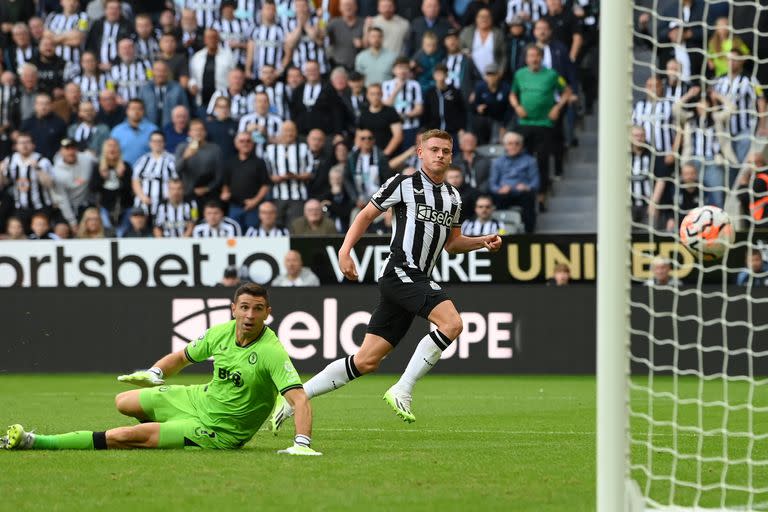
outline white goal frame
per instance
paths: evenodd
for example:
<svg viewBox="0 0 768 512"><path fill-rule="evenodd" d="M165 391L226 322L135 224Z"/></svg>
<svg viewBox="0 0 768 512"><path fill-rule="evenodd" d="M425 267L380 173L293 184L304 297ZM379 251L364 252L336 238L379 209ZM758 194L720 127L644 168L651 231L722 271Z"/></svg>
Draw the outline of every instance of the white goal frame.
<svg viewBox="0 0 768 512"><path fill-rule="evenodd" d="M629 227L627 170L629 166L629 137L631 113L632 19L633 0L601 0L598 131L597 334L597 439L597 512L617 512L634 508L624 497L629 474L627 463L628 441L627 374L629 370L629 305L626 299L629 289Z"/></svg>

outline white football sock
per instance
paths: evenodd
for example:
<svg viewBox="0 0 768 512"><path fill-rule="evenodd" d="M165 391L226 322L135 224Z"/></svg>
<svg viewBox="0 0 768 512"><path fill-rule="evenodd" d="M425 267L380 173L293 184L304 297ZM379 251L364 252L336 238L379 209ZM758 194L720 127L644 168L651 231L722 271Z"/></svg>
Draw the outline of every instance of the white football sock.
<svg viewBox="0 0 768 512"><path fill-rule="evenodd" d="M309 399L321 395L341 387L356 378L362 376L354 364L352 355L347 357L334 361L304 384L304 389Z"/></svg>
<svg viewBox="0 0 768 512"><path fill-rule="evenodd" d="M413 355L399 381L393 386L406 393L411 394L416 381L425 375L439 360L443 351L453 342L438 330L435 330L427 335L420 341L415 350Z"/></svg>

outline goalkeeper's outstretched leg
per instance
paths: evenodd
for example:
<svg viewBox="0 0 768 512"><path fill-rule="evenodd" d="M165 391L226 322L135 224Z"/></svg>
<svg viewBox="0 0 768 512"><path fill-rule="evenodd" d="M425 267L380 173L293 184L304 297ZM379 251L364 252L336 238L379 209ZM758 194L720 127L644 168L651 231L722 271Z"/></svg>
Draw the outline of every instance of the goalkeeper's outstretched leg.
<svg viewBox="0 0 768 512"><path fill-rule="evenodd" d="M28 432L19 424L10 426L4 436L0 437L0 447L10 450L62 450L66 449L81 450L148 448L160 448L160 423L146 423L135 426L114 428L104 432L80 431L54 435L44 435Z"/></svg>
<svg viewBox="0 0 768 512"><path fill-rule="evenodd" d="M132 390L120 393L115 398L115 405L118 411L123 415L135 418L143 423L151 419L150 418L141 406L139 396L141 390Z"/></svg>

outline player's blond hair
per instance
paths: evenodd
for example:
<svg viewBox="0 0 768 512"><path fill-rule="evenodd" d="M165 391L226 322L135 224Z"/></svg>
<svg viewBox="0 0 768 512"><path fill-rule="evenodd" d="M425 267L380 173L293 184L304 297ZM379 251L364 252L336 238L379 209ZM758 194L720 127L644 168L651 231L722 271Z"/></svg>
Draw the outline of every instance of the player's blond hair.
<svg viewBox="0 0 768 512"><path fill-rule="evenodd" d="M437 129L432 129L424 132L421 137L421 143L422 145L428 140L432 138L438 138L449 141L449 142L453 143L453 139L451 135L447 132L443 130Z"/></svg>

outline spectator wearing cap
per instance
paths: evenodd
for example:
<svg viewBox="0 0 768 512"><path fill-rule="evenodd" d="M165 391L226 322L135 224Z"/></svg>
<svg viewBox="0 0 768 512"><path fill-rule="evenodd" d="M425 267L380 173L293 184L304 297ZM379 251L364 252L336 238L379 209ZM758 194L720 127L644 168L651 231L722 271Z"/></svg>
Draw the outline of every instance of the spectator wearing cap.
<svg viewBox="0 0 768 512"><path fill-rule="evenodd" d="M129 223L130 227L122 234L122 238L148 238L152 237L152 233L147 214L143 208L139 207L135 207L130 210L129 217Z"/></svg>
<svg viewBox="0 0 768 512"><path fill-rule="evenodd" d="M501 29L493 26L491 11L488 7L482 7L477 13L474 24L466 27L460 32L460 39L461 47L469 52L477 69L484 71L489 64L494 63L498 66L502 74L506 68L506 43Z"/></svg>
<svg viewBox="0 0 768 512"><path fill-rule="evenodd" d="M291 250L286 253L284 263L285 273L279 275L272 281L271 286L276 287L311 287L320 286L320 281L316 274L308 268L304 267L301 255L297 250Z"/></svg>
<svg viewBox="0 0 768 512"><path fill-rule="evenodd" d="M377 27L371 27L367 32L366 39L368 47L357 55L355 59L355 71L361 73L365 78L365 86L367 87L375 83L379 84L391 78L392 76L392 68L397 56L394 52L382 46L383 38L383 34L381 29Z"/></svg>
<svg viewBox="0 0 768 512"><path fill-rule="evenodd" d="M96 158L88 151L79 151L77 143L68 137L61 141L61 149L54 160L52 172L54 183L53 192L54 200L68 224L76 231L77 219L89 204L89 184L96 167Z"/></svg>
<svg viewBox="0 0 768 512"><path fill-rule="evenodd" d="M169 68L166 62L159 60L152 65L152 80L141 87L138 97L143 101L146 109L145 117L158 127L162 127L171 121L171 114L174 107L179 106L189 107L187 95L179 83L169 78Z"/></svg>
<svg viewBox="0 0 768 512"><path fill-rule="evenodd" d="M496 64L490 63L483 71L483 80L477 83L470 99L472 110L472 131L476 134L479 144L497 143L505 131L505 127L509 120L509 111L507 105L510 88L509 84L501 79L500 69Z"/></svg>
<svg viewBox="0 0 768 512"><path fill-rule="evenodd" d="M451 134L454 140L454 149L458 148L458 133L466 127L466 105L460 91L453 86L447 83L447 67L443 64L438 64L433 71L435 85L427 91L424 101L424 112L422 118L422 125L427 128L438 128Z"/></svg>
<svg viewBox="0 0 768 512"><path fill-rule="evenodd" d="M507 132L504 137L505 154L493 161L489 187L497 207L503 209L513 206L520 206L522 210L522 218L526 233L532 233L535 227L536 213L536 194L539 188L540 181L538 167L535 159L524 151L523 138L520 134L513 132Z"/></svg>
<svg viewBox="0 0 768 512"><path fill-rule="evenodd" d="M473 62L469 56L465 55L462 50L459 38L459 31L455 30L450 30L446 35L443 42L446 52L446 56L444 62L448 71L447 82L461 91L465 99L468 100L473 90L475 81L479 74L475 67Z"/></svg>
<svg viewBox="0 0 768 512"><path fill-rule="evenodd" d="M128 102L126 110L126 120L113 128L110 136L119 142L124 158L132 167L139 158L150 150L149 145L150 134L158 129L156 125L145 118L145 106L143 101L139 99L133 99Z"/></svg>
<svg viewBox="0 0 768 512"><path fill-rule="evenodd" d="M509 31L507 39L508 48L507 52L509 59L509 68L512 74L518 69L525 66L525 58L524 53L525 47L534 41L527 29L526 23L521 16L514 16L511 20L509 26Z"/></svg>
<svg viewBox="0 0 768 512"><path fill-rule="evenodd" d="M422 15L411 21L409 35L409 42L408 47L411 54L415 52L420 45L424 35L428 31L434 33L437 37L441 45L445 37L451 29L451 25L447 19L440 15L440 0L422 0L421 7L421 11Z"/></svg>
<svg viewBox="0 0 768 512"><path fill-rule="evenodd" d="M215 285L218 287L228 287L233 288L237 287L241 285L241 280L239 270L237 266L232 265L225 268L222 279Z"/></svg>
<svg viewBox="0 0 768 512"><path fill-rule="evenodd" d="M380 28L383 32L383 46L393 52L395 56L401 56L404 52L410 25L408 21L396 13L396 5L395 0L378 0L377 9L378 13L375 17L367 19L364 29L366 31L372 27ZM400 0L406 2L410 0Z"/></svg>
<svg viewBox="0 0 768 512"><path fill-rule="evenodd" d="M42 92L36 95L34 103L34 116L29 118L22 122L20 129L23 132L29 133L37 151L45 157L51 160L59 148L59 143L66 135L67 128L65 122L59 117L52 112L52 104L51 97L48 93Z"/></svg>
<svg viewBox="0 0 768 512"><path fill-rule="evenodd" d="M333 63L338 66L342 66L350 70L354 68L356 54L363 48L363 28L364 20L357 15L358 8L356 0L340 0L339 7L341 15L330 20L325 28L329 39L329 55Z"/></svg>

